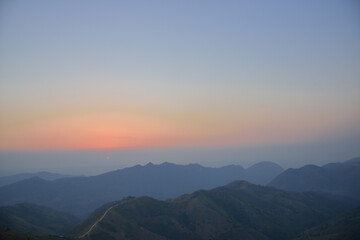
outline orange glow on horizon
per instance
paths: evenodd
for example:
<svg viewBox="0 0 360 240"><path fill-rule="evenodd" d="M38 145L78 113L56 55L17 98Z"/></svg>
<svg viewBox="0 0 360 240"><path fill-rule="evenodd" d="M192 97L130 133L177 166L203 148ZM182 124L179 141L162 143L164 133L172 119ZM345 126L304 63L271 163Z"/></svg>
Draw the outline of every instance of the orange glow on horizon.
<svg viewBox="0 0 360 240"><path fill-rule="evenodd" d="M285 115L274 112L255 112L250 109L244 109L242 116L236 115L224 111L170 111L102 111L97 110L77 112L70 108L69 112L62 112L50 115L43 114L46 118L35 114L23 117L21 122L0 123L0 150L94 150L159 147L182 147L199 146L203 147L240 146L258 145L300 141L308 139L327 131L327 129L336 128L336 122L327 121L327 126L313 113L313 118L305 121L299 114Z"/></svg>
<svg viewBox="0 0 360 240"><path fill-rule="evenodd" d="M136 116L120 114L108 114L102 115L92 114L94 115L73 116L61 119L54 119L34 125L30 128L28 126L7 131L4 131L0 138L0 149L7 150L17 150L22 149L26 150L37 149L114 149L155 146L168 145L177 145L181 137L177 137L173 129L165 124L143 116Z"/></svg>

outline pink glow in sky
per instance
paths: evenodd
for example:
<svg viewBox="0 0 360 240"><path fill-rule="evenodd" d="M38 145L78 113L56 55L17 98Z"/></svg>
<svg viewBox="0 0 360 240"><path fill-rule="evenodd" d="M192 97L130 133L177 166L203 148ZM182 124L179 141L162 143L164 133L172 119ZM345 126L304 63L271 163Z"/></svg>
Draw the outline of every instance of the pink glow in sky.
<svg viewBox="0 0 360 240"><path fill-rule="evenodd" d="M351 1L276 1L270 4L266 1L236 1L232 2L186 1L169 2L143 1L15 1L0 2L0 150L103 149L206 146L211 147L250 146L285 143L293 143L340 137L360 133L360 44L359 5Z"/></svg>

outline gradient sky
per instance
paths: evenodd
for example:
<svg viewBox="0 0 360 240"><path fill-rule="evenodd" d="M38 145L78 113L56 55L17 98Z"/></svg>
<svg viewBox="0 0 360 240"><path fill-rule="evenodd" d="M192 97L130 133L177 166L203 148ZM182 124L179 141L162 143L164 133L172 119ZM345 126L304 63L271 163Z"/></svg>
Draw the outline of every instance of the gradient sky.
<svg viewBox="0 0 360 240"><path fill-rule="evenodd" d="M153 147L239 147L302 143L341 138L360 134L360 4L356 1L309 0L301 1L72 1L35 1L2 0L0 6L0 151L37 150L119 149Z"/></svg>

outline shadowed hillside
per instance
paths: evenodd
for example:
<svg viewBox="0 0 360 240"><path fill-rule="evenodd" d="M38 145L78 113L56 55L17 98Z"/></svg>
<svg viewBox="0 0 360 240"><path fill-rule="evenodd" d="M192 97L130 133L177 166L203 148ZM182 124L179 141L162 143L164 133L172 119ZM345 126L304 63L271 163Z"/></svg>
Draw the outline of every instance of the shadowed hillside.
<svg viewBox="0 0 360 240"><path fill-rule="evenodd" d="M146 197L130 198L103 206L76 228L75 235L83 239L146 239L150 240L185 239L193 240L226 239L269 239L280 240L291 239L306 229L319 224L354 206L348 202L335 199L327 195L312 193L299 193L282 191L269 187L258 186L242 181L238 181L209 191L198 191L192 194L182 196L172 200L161 201Z"/></svg>
<svg viewBox="0 0 360 240"><path fill-rule="evenodd" d="M27 233L31 233L35 235L47 235L51 234L62 235L69 233L72 229L79 221L79 219L69 214L57 211L49 208L31 204L16 204L18 205L4 207L0 207L0 219L1 227L6 229L8 228L17 232Z"/></svg>
<svg viewBox="0 0 360 240"><path fill-rule="evenodd" d="M295 239L297 240L339 240L337 239L346 240L357 240L360 236L360 208L357 208L321 225L306 231L304 233L301 237Z"/></svg>
<svg viewBox="0 0 360 240"><path fill-rule="evenodd" d="M289 169L285 171L272 180L269 185L283 190L300 191L319 191L343 195L349 196L355 198L360 199L360 158L356 158L342 163L333 163L327 164L322 167L320 167L313 165L308 165L298 169Z"/></svg>
<svg viewBox="0 0 360 240"><path fill-rule="evenodd" d="M0 239L3 240L75 240L75 238L71 238L62 236L49 235L43 236L37 236L30 234L23 234L21 233L8 230L0 230Z"/></svg>

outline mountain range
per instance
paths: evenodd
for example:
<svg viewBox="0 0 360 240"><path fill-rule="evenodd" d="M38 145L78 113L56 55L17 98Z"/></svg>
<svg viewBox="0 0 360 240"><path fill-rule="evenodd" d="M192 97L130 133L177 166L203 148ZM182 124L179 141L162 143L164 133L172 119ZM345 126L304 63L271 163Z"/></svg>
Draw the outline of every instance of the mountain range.
<svg viewBox="0 0 360 240"><path fill-rule="evenodd" d="M294 239L298 240L313 239L317 240L330 239L356 239L359 233L360 219L359 209L360 199L359 195L360 157L341 163L331 163L321 167L310 165L297 169L289 169L284 172L280 166L270 162L263 162L246 169L236 165L232 165L219 168L208 168L197 164L181 165L166 163L155 165L150 163L144 166L139 165L90 177L71 177L52 180L35 177L0 187L0 204L9 206L0 207L0 238L8 240L15 239L27 239L26 233L33 232L33 240L78 239L90 240L105 239L113 240L132 239L163 240L190 239L208 240L233 239L268 240ZM60 235L68 234L72 228L72 234L64 238ZM78 226L80 217L84 219ZM238 181L244 178L248 181Z"/></svg>
<svg viewBox="0 0 360 240"><path fill-rule="evenodd" d="M280 189L300 192L307 191L319 191L348 196L358 199L360 199L360 158L356 158L340 163L330 163L321 167L313 165L307 165L298 169L288 169L280 174L271 181L269 185Z"/></svg>
<svg viewBox="0 0 360 240"><path fill-rule="evenodd" d="M106 173L100 175L88 177L79 177L63 178L51 181L36 177L17 182L0 188L0 205L10 205L20 203L32 203L45 206L80 216L85 216L98 207L108 202L118 200L130 196L141 196L145 195L159 199L167 199L172 198L201 189L209 189L226 184L235 180L247 180L254 183L265 185L273 178L284 170L278 165L270 162L261 162L247 169L237 165L226 166L219 168L204 167L198 164L182 165L178 165L170 163L165 163L158 165L150 163L144 166L139 165Z"/></svg>
<svg viewBox="0 0 360 240"><path fill-rule="evenodd" d="M74 234L76 238L89 240L94 239L122 240L129 239L166 240L180 240L184 239L193 240L247 239L252 240L273 240L291 239L299 235L305 230L321 223L358 204L350 201L324 194L308 192L304 193L288 192L269 187L254 185L244 181L235 181L223 187L219 187L209 191L202 190L170 200L162 201L147 197L130 198L107 204L97 210L75 229Z"/></svg>
<svg viewBox="0 0 360 240"><path fill-rule="evenodd" d="M22 173L8 176L4 176L0 177L0 187L3 186L11 184L16 182L34 177L39 177L45 180L54 180L62 178L70 177L74 177L71 175L65 175L61 174L42 171L43 172L31 173Z"/></svg>

